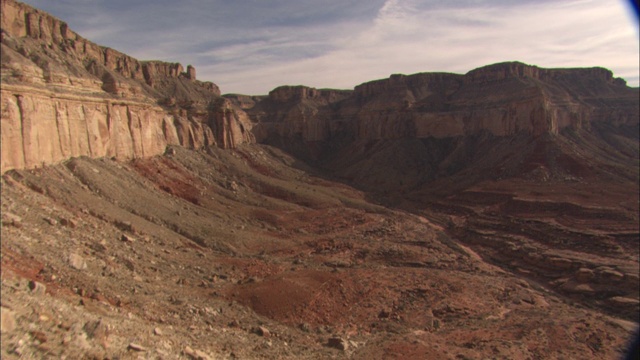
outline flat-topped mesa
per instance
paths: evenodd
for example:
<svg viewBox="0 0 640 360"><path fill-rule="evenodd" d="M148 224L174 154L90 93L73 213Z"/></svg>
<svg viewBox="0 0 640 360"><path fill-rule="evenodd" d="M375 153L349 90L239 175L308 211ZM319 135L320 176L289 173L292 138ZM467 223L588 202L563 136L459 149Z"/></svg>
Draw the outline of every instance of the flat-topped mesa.
<svg viewBox="0 0 640 360"><path fill-rule="evenodd" d="M255 106L257 102L264 100L267 96L264 95L256 96L241 94L226 94L222 96L229 100L234 104L240 108L244 110L245 109L250 109Z"/></svg>
<svg viewBox="0 0 640 360"><path fill-rule="evenodd" d="M283 103L308 99L320 99L329 102L334 102L344 98L344 97L352 92L349 90L318 89L301 85L295 86L285 86L281 86L276 88L269 93L268 97L272 102Z"/></svg>
<svg viewBox="0 0 640 360"><path fill-rule="evenodd" d="M614 83L617 85L626 85L626 81L620 78L614 78L611 70L600 67L591 67L589 68L569 68L547 69L542 69L540 79L543 80L555 80L568 77L581 77L601 80L608 83Z"/></svg>
<svg viewBox="0 0 640 360"><path fill-rule="evenodd" d="M268 142L272 139L288 139L315 143L334 139L373 140L409 138L441 138L467 136L487 133L497 136L558 134L565 128L588 129L595 123L607 123L614 126L637 126L638 116L637 91L626 86L623 80L614 78L611 71L603 68L546 69L517 62L507 62L475 69L464 75L445 73L421 73L410 75L395 74L386 79L372 81L356 86L351 94L344 93L340 100L330 104L322 101L322 93L315 89L301 86L275 88L268 97L247 110L252 119L260 124L254 129L263 132L257 137L259 141Z"/></svg>
<svg viewBox="0 0 640 360"><path fill-rule="evenodd" d="M482 67L469 71L464 77L464 83L477 83L497 81L513 78L518 78L522 79L527 78L535 79L544 81L551 80L558 80L564 78L572 78L579 77L595 79L610 83L620 85L626 85L625 80L618 78L614 78L611 70L600 67L580 68L554 68L548 69L526 64L519 62L503 62Z"/></svg>
<svg viewBox="0 0 640 360"><path fill-rule="evenodd" d="M464 81L466 84L471 83L480 83L503 80L511 78L522 78L527 77L536 79L540 79L541 69L535 66L528 65L520 62L504 62L490 65L475 69L468 72L464 77Z"/></svg>
<svg viewBox="0 0 640 360"><path fill-rule="evenodd" d="M398 74L392 74L389 78L385 79L376 80L364 83L355 87L354 92L355 97L361 101L366 101L373 97L384 94L386 96L390 94L399 95L404 95L408 92L415 94L418 98L426 96L436 90L448 92L453 91L459 87L462 81L463 75L448 73L443 73L436 72L432 73L419 73L410 75Z"/></svg>

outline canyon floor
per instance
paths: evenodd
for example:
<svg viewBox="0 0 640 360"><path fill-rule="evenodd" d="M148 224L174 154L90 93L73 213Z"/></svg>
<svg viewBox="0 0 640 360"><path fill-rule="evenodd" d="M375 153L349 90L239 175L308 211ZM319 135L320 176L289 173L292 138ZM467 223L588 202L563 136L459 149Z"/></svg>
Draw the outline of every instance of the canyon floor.
<svg viewBox="0 0 640 360"><path fill-rule="evenodd" d="M619 359L638 324L638 183L613 180L606 185L577 178L554 179L536 170L524 176L480 182L445 192L446 181L435 182L431 191L384 196L356 188L329 177L269 145L249 145L230 150L193 151L171 146L164 155L125 163L104 159L77 158L58 165L31 170L9 171L2 178L2 359L320 359Z"/></svg>

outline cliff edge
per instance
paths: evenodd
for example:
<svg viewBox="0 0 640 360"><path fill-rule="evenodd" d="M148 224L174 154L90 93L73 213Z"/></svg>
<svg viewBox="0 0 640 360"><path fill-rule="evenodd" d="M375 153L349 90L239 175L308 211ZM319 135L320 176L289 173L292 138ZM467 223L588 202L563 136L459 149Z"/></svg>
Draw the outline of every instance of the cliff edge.
<svg viewBox="0 0 640 360"><path fill-rule="evenodd" d="M640 114L638 108L638 90L627 87L623 79L614 78L611 71L603 68L547 69L518 62L507 62L487 66L473 70L464 75L447 73L421 73L410 75L395 74L386 79L372 81L356 86L353 91L321 90L300 86L275 88L267 98L246 110L263 133L270 132L286 138L294 137L306 142L327 141L337 136L346 135L354 140L370 140L412 138L443 138L472 135L484 132L497 136L509 136L524 133L534 136L557 134L564 129L589 129L593 123L606 122L614 126L637 125ZM257 136L261 141L266 136Z"/></svg>
<svg viewBox="0 0 640 360"><path fill-rule="evenodd" d="M0 78L2 82L0 107L2 122L2 150L1 171L18 168L31 168L79 156L112 157L123 160L151 156L163 153L167 145L181 145L193 149L210 146L229 148L254 141L251 132L251 122L241 109L220 98L220 91L214 83L196 80L196 69L189 65L185 71L181 64L156 61L141 61L115 50L94 44L69 29L67 24L46 13L14 0L2 0Z"/></svg>

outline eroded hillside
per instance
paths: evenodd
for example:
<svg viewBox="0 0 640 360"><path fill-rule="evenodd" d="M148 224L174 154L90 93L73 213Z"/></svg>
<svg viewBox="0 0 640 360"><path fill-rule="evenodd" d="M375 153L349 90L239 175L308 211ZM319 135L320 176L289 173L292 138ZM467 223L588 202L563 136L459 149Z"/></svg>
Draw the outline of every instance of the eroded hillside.
<svg viewBox="0 0 640 360"><path fill-rule="evenodd" d="M616 358L634 326L633 318L584 306L524 270L509 272L487 262L469 247L488 235L487 224L470 226L482 218L468 217L465 229L474 229L475 237L459 235L425 217L372 204L360 190L315 176L298 161L273 148L254 145L232 150L211 149L208 153L172 147L165 155L128 163L80 158L45 169L10 171L2 179L2 265L3 319L15 319L15 325L3 334L3 358L75 357L176 358L197 350L216 358L445 358L530 358L583 357ZM635 286L629 276L637 272L637 263L629 253L594 256L577 271L560 251L552 257L542 249L529 247L531 267L544 266L557 275L562 273L593 291L613 282ZM490 206L496 197L481 197L478 192L461 194L455 201ZM447 209L436 213L454 222L464 217ZM615 306L638 306L626 292ZM541 221L513 226L546 226Z"/></svg>

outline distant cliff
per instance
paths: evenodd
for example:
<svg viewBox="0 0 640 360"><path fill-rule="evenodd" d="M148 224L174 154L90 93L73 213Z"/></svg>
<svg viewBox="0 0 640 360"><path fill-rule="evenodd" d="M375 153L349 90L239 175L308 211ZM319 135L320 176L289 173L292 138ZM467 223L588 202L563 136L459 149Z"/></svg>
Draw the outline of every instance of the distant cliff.
<svg viewBox="0 0 640 360"><path fill-rule="evenodd" d="M0 74L2 83L0 108L2 123L2 172L15 168L29 168L61 161L73 156L112 157L127 159L150 156L163 153L168 144L177 144L191 148L207 146L234 147L240 144L254 141L251 132L251 122L241 109L220 98L220 91L215 84L196 80L196 70L190 65L185 71L181 64L155 61L140 61L120 52L94 44L69 29L67 24L43 12L13 0L1 0L1 61Z"/></svg>
<svg viewBox="0 0 640 360"><path fill-rule="evenodd" d="M557 134L565 128L588 129L593 123L607 123L612 126L637 125L640 116L638 106L638 90L627 87L625 81L613 77L611 71L601 68L565 69L545 69L517 62L510 62L485 66L463 75L444 73L422 73L411 75L393 75L389 78L361 84L352 91L318 90L304 87L283 87L273 90L268 97L245 109L254 121L258 141L270 143L308 143L329 142L336 138L354 141L412 138L445 138L487 133L496 136Z"/></svg>

